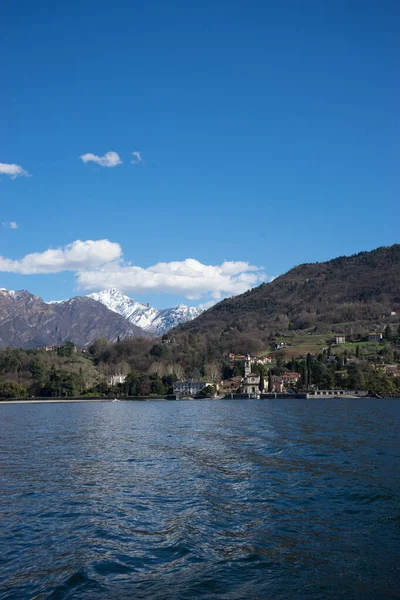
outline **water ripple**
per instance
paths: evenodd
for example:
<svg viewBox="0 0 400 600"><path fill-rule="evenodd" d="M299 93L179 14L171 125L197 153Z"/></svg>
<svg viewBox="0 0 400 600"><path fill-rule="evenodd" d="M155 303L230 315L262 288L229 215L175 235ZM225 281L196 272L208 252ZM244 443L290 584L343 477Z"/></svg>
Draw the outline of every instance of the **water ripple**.
<svg viewBox="0 0 400 600"><path fill-rule="evenodd" d="M16 405L1 405L2 427L0 431L0 515L2 550L0 557L0 599L134 599L290 599L353 598L371 600L400 598L400 570L398 564L400 541L400 403L396 401L267 401L173 402Z"/></svg>

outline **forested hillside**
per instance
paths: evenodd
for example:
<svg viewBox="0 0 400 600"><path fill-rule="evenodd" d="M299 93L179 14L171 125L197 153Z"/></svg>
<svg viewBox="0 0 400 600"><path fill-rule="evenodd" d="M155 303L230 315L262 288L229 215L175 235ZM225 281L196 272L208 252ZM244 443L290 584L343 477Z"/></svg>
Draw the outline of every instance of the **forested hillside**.
<svg viewBox="0 0 400 600"><path fill-rule="evenodd" d="M241 295L220 302L193 321L173 330L169 336L176 343L186 342L191 346L206 346L210 344L220 347L222 351L234 351L241 352L261 350L273 335L310 330L314 333L335 332L361 336L372 328L385 327L385 317L394 311L400 312L400 244L389 247L382 247L370 252L363 252L350 257L340 257L324 263L304 264L294 268L270 283L264 284Z"/></svg>

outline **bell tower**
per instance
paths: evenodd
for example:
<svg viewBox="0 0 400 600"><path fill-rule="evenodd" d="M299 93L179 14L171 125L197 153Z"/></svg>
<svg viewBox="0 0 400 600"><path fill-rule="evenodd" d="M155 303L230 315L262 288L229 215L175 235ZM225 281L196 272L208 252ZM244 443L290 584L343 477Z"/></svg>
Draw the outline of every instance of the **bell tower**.
<svg viewBox="0 0 400 600"><path fill-rule="evenodd" d="M244 374L246 378L251 372L251 359L249 354L247 354L244 363Z"/></svg>

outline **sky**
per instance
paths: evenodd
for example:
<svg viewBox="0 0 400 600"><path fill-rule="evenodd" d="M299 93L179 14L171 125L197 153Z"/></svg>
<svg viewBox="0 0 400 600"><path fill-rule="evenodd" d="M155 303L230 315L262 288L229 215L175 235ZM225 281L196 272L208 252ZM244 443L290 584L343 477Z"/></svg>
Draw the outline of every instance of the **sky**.
<svg viewBox="0 0 400 600"><path fill-rule="evenodd" d="M163 308L180 303L207 306L223 297L241 293L304 262L315 262L399 242L400 202L400 5L397 1L243 0L164 1L96 0L57 2L47 0L3 0L0 4L0 48L2 59L0 83L0 288L25 289L50 301L114 287L139 300Z"/></svg>

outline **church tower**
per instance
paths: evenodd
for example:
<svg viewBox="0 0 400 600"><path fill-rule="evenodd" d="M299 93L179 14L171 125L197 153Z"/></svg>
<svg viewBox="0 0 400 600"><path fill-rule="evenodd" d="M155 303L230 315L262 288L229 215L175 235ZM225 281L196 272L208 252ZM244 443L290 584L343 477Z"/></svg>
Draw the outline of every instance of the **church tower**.
<svg viewBox="0 0 400 600"><path fill-rule="evenodd" d="M248 353L244 362L244 374L246 378L251 372L251 361L250 356Z"/></svg>

